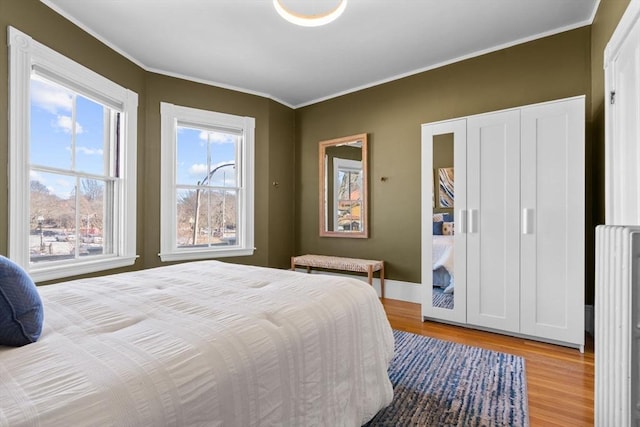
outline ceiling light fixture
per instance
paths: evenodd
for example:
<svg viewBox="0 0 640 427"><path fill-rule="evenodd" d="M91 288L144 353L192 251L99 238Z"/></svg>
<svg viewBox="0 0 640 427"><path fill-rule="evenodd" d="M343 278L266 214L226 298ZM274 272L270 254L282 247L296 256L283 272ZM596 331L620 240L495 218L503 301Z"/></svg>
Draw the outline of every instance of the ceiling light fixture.
<svg viewBox="0 0 640 427"><path fill-rule="evenodd" d="M326 0L304 1L300 0L296 2L301 5L296 7L301 10L296 12L292 6L287 7L282 3L296 3L292 0L288 1L280 0L273 0L273 4L277 12L286 20L297 25L309 27L314 27L329 24L339 17L344 11L347 4L347 0L336 0L330 1ZM317 6L320 5L322 12L317 13Z"/></svg>

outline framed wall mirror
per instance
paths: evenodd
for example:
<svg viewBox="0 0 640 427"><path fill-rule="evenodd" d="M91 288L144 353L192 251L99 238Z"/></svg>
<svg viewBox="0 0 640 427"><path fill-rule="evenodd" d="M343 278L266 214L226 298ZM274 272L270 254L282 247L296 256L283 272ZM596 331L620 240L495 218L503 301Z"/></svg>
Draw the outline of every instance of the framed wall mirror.
<svg viewBox="0 0 640 427"><path fill-rule="evenodd" d="M367 133L319 142L319 224L320 236L329 237L368 238L368 224L367 215L368 199L367 184L368 180L367 171Z"/></svg>

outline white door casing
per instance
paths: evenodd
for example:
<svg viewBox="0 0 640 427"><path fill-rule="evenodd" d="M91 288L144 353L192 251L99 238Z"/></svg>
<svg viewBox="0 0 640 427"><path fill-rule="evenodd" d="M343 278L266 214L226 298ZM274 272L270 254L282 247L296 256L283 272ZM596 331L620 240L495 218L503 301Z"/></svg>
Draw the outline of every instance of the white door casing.
<svg viewBox="0 0 640 427"><path fill-rule="evenodd" d="M607 46L604 53L605 81L605 133L606 137L605 152L605 221L607 225L640 225L640 130L640 49L640 27L637 23L640 18L640 2L632 0Z"/></svg>

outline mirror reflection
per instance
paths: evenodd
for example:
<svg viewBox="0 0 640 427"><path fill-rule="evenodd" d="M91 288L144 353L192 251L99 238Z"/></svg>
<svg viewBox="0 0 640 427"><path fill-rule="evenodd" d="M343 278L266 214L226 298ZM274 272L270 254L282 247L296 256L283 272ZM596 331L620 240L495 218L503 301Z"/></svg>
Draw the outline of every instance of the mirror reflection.
<svg viewBox="0 0 640 427"><path fill-rule="evenodd" d="M320 236L367 238L368 234L367 221L367 134L361 134L320 142L319 162L320 178Z"/></svg>
<svg viewBox="0 0 640 427"><path fill-rule="evenodd" d="M432 192L433 208L432 257L433 281L432 303L435 308L454 309L454 206L455 202L454 171L454 133L433 136L433 164L434 174Z"/></svg>

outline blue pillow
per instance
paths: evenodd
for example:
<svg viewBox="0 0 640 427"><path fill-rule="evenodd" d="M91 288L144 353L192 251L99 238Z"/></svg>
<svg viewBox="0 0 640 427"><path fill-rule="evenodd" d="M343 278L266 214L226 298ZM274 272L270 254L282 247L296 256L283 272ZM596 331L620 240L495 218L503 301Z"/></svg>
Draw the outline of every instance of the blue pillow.
<svg viewBox="0 0 640 427"><path fill-rule="evenodd" d="M432 235L441 235L443 234L442 229L443 225L443 221L435 221L434 220L433 225Z"/></svg>
<svg viewBox="0 0 640 427"><path fill-rule="evenodd" d="M19 265L7 258L0 255L0 345L18 347L37 341L41 334L43 322L43 306L40 296L34 283L28 274Z"/></svg>
<svg viewBox="0 0 640 427"><path fill-rule="evenodd" d="M447 213L443 214L443 221L446 222L453 222L454 220L453 214L451 213Z"/></svg>

